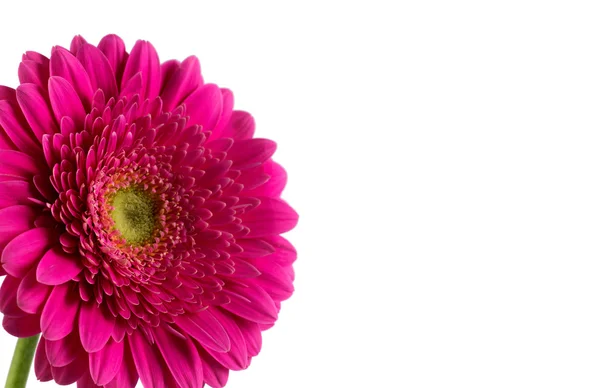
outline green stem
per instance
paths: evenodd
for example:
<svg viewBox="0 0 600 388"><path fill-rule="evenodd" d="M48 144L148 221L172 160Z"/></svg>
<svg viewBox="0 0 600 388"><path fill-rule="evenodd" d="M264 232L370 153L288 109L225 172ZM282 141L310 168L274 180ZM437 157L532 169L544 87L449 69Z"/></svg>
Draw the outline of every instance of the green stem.
<svg viewBox="0 0 600 388"><path fill-rule="evenodd" d="M28 377L39 336L39 334L34 336L26 338L19 338L16 345L11 364L6 383L5 388L24 388L26 385Z"/></svg>

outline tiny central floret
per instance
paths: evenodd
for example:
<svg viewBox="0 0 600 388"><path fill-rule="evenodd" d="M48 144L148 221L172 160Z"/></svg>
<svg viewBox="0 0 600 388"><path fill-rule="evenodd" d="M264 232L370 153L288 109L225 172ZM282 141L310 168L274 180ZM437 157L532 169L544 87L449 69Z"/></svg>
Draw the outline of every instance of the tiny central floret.
<svg viewBox="0 0 600 388"><path fill-rule="evenodd" d="M115 228L130 245L142 245L151 239L155 229L156 223L156 212L154 200L149 194L142 190L132 187L127 187L116 192L112 198L111 203L113 209L110 214L114 222Z"/></svg>

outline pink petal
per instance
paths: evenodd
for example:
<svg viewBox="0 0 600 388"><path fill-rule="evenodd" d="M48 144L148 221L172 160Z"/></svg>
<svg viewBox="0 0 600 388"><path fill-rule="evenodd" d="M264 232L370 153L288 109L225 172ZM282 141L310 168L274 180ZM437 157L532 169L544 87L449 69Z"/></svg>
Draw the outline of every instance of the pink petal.
<svg viewBox="0 0 600 388"><path fill-rule="evenodd" d="M82 64L78 61L76 57L67 50L57 46L53 50L50 59L50 73L51 77L56 76L61 77L71 84L85 107L90 108L94 92L91 85L90 79Z"/></svg>
<svg viewBox="0 0 600 388"><path fill-rule="evenodd" d="M187 97L203 83L198 57L192 56L184 60L171 76L165 86L161 94L161 97L163 101L163 107L164 111L170 111L181 104Z"/></svg>
<svg viewBox="0 0 600 388"><path fill-rule="evenodd" d="M249 356L253 357L259 354L262 346L262 338L261 331L259 325L253 322L243 319L237 319L236 321L244 339L247 346Z"/></svg>
<svg viewBox="0 0 600 388"><path fill-rule="evenodd" d="M48 249L53 245L57 243L58 235L54 229L50 228L36 228L27 231L19 235L9 242L2 253L1 261L5 270L13 276L21 278L25 277L34 264L40 260Z"/></svg>
<svg viewBox="0 0 600 388"><path fill-rule="evenodd" d="M60 246L56 246L46 252L37 267L37 280L41 283L49 285L57 285L62 284L72 279L78 274L80 273L83 267L79 256L65 253Z"/></svg>
<svg viewBox="0 0 600 388"><path fill-rule="evenodd" d="M17 205L1 209L0 210L0 251L5 247L7 243L22 233L33 228L34 226L34 222L38 214L39 213L29 206Z"/></svg>
<svg viewBox="0 0 600 388"><path fill-rule="evenodd" d="M84 357L78 357L71 363L65 366L61 367L51 367L52 374L56 382L60 385L68 385L74 383L84 375L87 371L88 366L87 363L87 359Z"/></svg>
<svg viewBox="0 0 600 388"><path fill-rule="evenodd" d="M297 253L296 250L291 243L284 238L280 236L269 236L264 239L275 248L275 253L269 256L268 259L277 263L284 268L292 265L295 261L297 257Z"/></svg>
<svg viewBox="0 0 600 388"><path fill-rule="evenodd" d="M41 141L43 134L54 134L59 130L48 102L49 97L47 91L35 84L30 83L26 83L18 86L16 93L16 97L19 104L27 121L31 127L38 141Z"/></svg>
<svg viewBox="0 0 600 388"><path fill-rule="evenodd" d="M18 288L16 298L17 296L17 304L21 310L31 314L41 313L44 303L51 291L51 287L37 282L36 277L36 269L32 268L23 279Z"/></svg>
<svg viewBox="0 0 600 388"><path fill-rule="evenodd" d="M27 315L19 317L4 316L3 321L3 326L6 331L10 334L17 337L22 338L30 337L36 335L40 333L40 315L31 315L27 314Z"/></svg>
<svg viewBox="0 0 600 388"><path fill-rule="evenodd" d="M4 279L0 288L0 312L8 316L17 317L21 317L27 315L25 312L18 307L17 300L16 291L19 286L22 280L9 275Z"/></svg>
<svg viewBox="0 0 600 388"><path fill-rule="evenodd" d="M211 136L213 139L222 137L223 133L225 129L228 125L232 116L234 103L234 97L232 92L228 89L223 88L221 89L222 97L222 112L220 117L214 128Z"/></svg>
<svg viewBox="0 0 600 388"><path fill-rule="evenodd" d="M79 339L76 331L73 332L61 339L55 341L45 340L46 346L45 350L48 361L53 367L63 367L73 362L78 357L87 357L87 354L83 350L79 342Z"/></svg>
<svg viewBox="0 0 600 388"><path fill-rule="evenodd" d="M93 90L102 89L107 99L109 99L118 95L117 85L114 72L109 61L103 53L97 48L88 44L82 45L77 54L77 57L89 75Z"/></svg>
<svg viewBox="0 0 600 388"><path fill-rule="evenodd" d="M51 367L46 356L46 343L45 345L46 340L42 337L41 337L37 347L34 362L34 366L35 374L38 380L43 382L48 381L52 379Z"/></svg>
<svg viewBox="0 0 600 388"><path fill-rule="evenodd" d="M205 310L194 314L186 314L175 317L175 323L191 336L195 338L204 347L209 348L218 352L228 352L231 346L229 338L225 330L219 322L209 310Z"/></svg>
<svg viewBox="0 0 600 388"><path fill-rule="evenodd" d="M124 341L123 361L119 370L115 377L112 381L105 385L105 388L134 388L136 385L139 377L136 370L136 366L131 355L131 351L129 350L129 346L128 341Z"/></svg>
<svg viewBox="0 0 600 388"><path fill-rule="evenodd" d="M38 163L30 156L22 152L11 150L0 150L0 174L7 174L20 176L29 178L40 173L41 169Z"/></svg>
<svg viewBox="0 0 600 388"><path fill-rule="evenodd" d="M17 148L1 126L0 127L0 149L12 150L16 150Z"/></svg>
<svg viewBox="0 0 600 388"><path fill-rule="evenodd" d="M272 299L263 289L258 286L251 284L245 287L235 283L229 283L223 291L230 297L231 302L220 307L241 317L257 323L269 324L275 322L277 318L277 309Z"/></svg>
<svg viewBox="0 0 600 388"><path fill-rule="evenodd" d="M88 42L80 35L76 35L72 40L70 46L70 52L74 55L76 55L81 47L82 46Z"/></svg>
<svg viewBox="0 0 600 388"><path fill-rule="evenodd" d="M261 204L247 213L243 214L244 225L250 229L250 233L245 238L260 237L279 234L289 231L295 227L298 221L298 214L284 201L278 198L259 197Z"/></svg>
<svg viewBox="0 0 600 388"><path fill-rule="evenodd" d="M249 196L257 196L280 197L282 192L286 185L287 181L287 174L283 167L271 160L269 160L261 166L263 172L269 175L269 178L267 182L251 190L244 190L244 195Z"/></svg>
<svg viewBox="0 0 600 388"><path fill-rule="evenodd" d="M237 324L229 314L221 312L218 308L211 309L211 311L219 321L227 333L231 344L231 348L227 353L217 352L208 348L204 348L214 359L227 368L234 370L241 370L246 369L249 364L247 349L243 336Z"/></svg>
<svg viewBox="0 0 600 388"><path fill-rule="evenodd" d="M26 51L24 55L23 53L22 60L31 60L44 65L49 66L49 59L45 56L37 52L33 51Z"/></svg>
<svg viewBox="0 0 600 388"><path fill-rule="evenodd" d="M161 79L162 83L161 90L161 100L163 99L162 94L163 92L169 84L172 77L179 69L181 62L175 59L170 60L166 61L161 64Z"/></svg>
<svg viewBox="0 0 600 388"><path fill-rule="evenodd" d="M120 84L122 77L129 55L126 51L124 41L116 35L112 34L104 37L98 45L98 49L103 52L112 68L118 85Z"/></svg>
<svg viewBox="0 0 600 388"><path fill-rule="evenodd" d="M96 352L89 355L89 365L91 377L97 385L104 385L112 381L119 371L123 362L124 342L116 342L111 339L104 347Z"/></svg>
<svg viewBox="0 0 600 388"><path fill-rule="evenodd" d="M151 99L155 97L159 94L161 85L161 74L159 57L154 47L146 41L138 40L132 49L124 71L121 87L124 88L127 82L140 71L142 75L142 88L140 92L141 99Z"/></svg>
<svg viewBox="0 0 600 388"><path fill-rule="evenodd" d="M227 153L227 158L233 161L232 168L243 170L255 167L267 161L273 154L276 150L277 146L275 142L267 139L261 139L255 138L252 139L236 141Z"/></svg>
<svg viewBox="0 0 600 388"><path fill-rule="evenodd" d="M98 305L94 302L88 302L81 306L79 318L79 328L82 346L89 353L97 352L105 346L113 331L115 323L115 318L105 308Z"/></svg>
<svg viewBox="0 0 600 388"><path fill-rule="evenodd" d="M31 60L23 60L20 64L18 70L18 76L21 84L27 83L31 83L36 85L46 90L47 86L49 77L49 63L41 63Z"/></svg>
<svg viewBox="0 0 600 388"><path fill-rule="evenodd" d="M120 95L123 97L128 97L133 96L139 94L142 88L144 80L143 79L141 71L128 80L125 84L121 89Z"/></svg>
<svg viewBox="0 0 600 388"><path fill-rule="evenodd" d="M216 84L207 84L198 89L185 99L184 103L186 106L186 112L190 117L188 124L191 125L201 125L204 132L213 130L221 115L222 111L222 96L221 91Z"/></svg>
<svg viewBox="0 0 600 388"><path fill-rule="evenodd" d="M72 85L66 80L60 77L51 77L49 80L49 96L56 120L60 122L64 116L69 117L78 125L82 125L84 121L86 113L83 104Z"/></svg>
<svg viewBox="0 0 600 388"><path fill-rule="evenodd" d="M248 258L256 258L265 256L271 254L275 252L275 248L262 239L240 239L235 242L244 250L242 252L236 255L239 257Z"/></svg>
<svg viewBox="0 0 600 388"><path fill-rule="evenodd" d="M292 295L294 288L292 283L293 277L288 274L282 267L268 257L258 259L256 264L262 273L260 277L253 279L253 282L263 289L275 300L286 300Z"/></svg>
<svg viewBox="0 0 600 388"><path fill-rule="evenodd" d="M227 137L232 138L236 140L243 140L250 139L253 137L255 130L255 121L253 117L248 113L244 111L233 111L231 117L229 121L225 126L222 133L221 132L221 137Z"/></svg>
<svg viewBox="0 0 600 388"><path fill-rule="evenodd" d="M27 154L32 155L38 154L41 150L40 144L36 140L33 134L29 128L26 119L23 117L21 112L16 110L16 109L8 100L2 100L0 103L0 127L2 127L9 138L17 147L20 150Z"/></svg>
<svg viewBox="0 0 600 388"><path fill-rule="evenodd" d="M155 339L158 347L163 356L165 361L177 383L183 387L201 387L203 383L202 364L198 352L191 339L183 339L166 330L161 330L160 328L155 331Z"/></svg>
<svg viewBox="0 0 600 388"><path fill-rule="evenodd" d="M202 366L204 379L208 385L213 388L223 388L227 383L229 374L229 370L204 351L201 349L199 349L202 361Z"/></svg>
<svg viewBox="0 0 600 388"><path fill-rule="evenodd" d="M133 334L128 337L131 345L134 362L141 381L144 387L149 388L170 388L165 385L167 378L167 376L160 361L159 355L157 353L158 349L150 345L147 340L141 332L138 330L133 332Z"/></svg>
<svg viewBox="0 0 600 388"><path fill-rule="evenodd" d="M31 205L34 203L28 198L36 198L40 195L32 183L24 181L13 180L9 181L4 181L0 182L0 208L18 205Z"/></svg>
<svg viewBox="0 0 600 388"><path fill-rule="evenodd" d="M77 380L77 388L96 388L98 387L93 380L88 370Z"/></svg>
<svg viewBox="0 0 600 388"><path fill-rule="evenodd" d="M42 312L40 321L41 329L45 338L49 340L58 340L63 338L72 332L74 325L76 316L79 309L79 301L77 291L68 283L54 287Z"/></svg>

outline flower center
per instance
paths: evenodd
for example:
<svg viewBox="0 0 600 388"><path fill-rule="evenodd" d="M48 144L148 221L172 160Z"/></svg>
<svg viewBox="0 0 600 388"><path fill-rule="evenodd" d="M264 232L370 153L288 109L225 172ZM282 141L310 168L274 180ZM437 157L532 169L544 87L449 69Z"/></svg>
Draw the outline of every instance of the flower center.
<svg viewBox="0 0 600 388"><path fill-rule="evenodd" d="M110 214L114 222L115 228L130 245L142 245L150 240L154 232L156 224L155 203L152 197L144 191L132 187L128 187L119 190L115 193L110 202L113 208Z"/></svg>

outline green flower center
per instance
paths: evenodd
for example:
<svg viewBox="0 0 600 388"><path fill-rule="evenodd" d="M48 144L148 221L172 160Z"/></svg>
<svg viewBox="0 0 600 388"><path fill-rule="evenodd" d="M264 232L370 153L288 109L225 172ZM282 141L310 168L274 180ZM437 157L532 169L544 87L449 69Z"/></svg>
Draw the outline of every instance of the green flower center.
<svg viewBox="0 0 600 388"><path fill-rule="evenodd" d="M110 214L114 222L115 228L130 245L142 245L151 239L155 229L156 223L156 214L155 203L152 197L145 192L136 188L128 187L116 192L110 201L113 209Z"/></svg>

